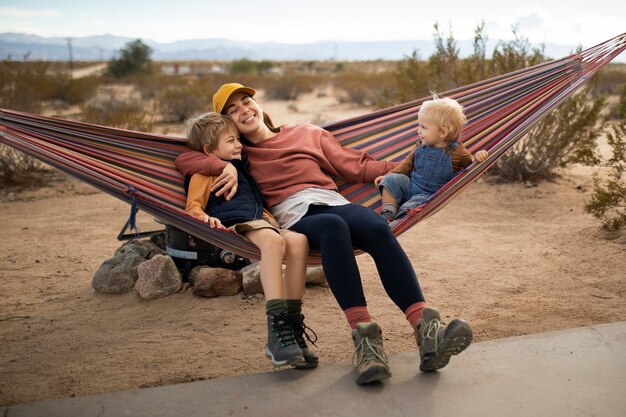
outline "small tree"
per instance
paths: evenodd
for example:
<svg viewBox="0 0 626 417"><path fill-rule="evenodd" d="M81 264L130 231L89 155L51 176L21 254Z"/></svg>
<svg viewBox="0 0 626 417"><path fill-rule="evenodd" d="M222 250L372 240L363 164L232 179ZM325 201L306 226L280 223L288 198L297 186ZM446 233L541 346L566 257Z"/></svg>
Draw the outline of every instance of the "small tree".
<svg viewBox="0 0 626 417"><path fill-rule="evenodd" d="M136 40L128 43L119 52L119 56L110 60L108 64L107 73L114 78L121 78L126 76L148 72L151 67L151 58L152 48L145 44L139 39Z"/></svg>
<svg viewBox="0 0 626 417"><path fill-rule="evenodd" d="M473 54L463 61L463 69L464 77L463 84L469 84L486 79L490 76L489 65L486 58L486 46L488 38L485 32L485 21L481 21L476 27L474 31L473 48Z"/></svg>
<svg viewBox="0 0 626 417"><path fill-rule="evenodd" d="M626 226L626 122L623 121L616 125L612 126L612 132L607 132L607 140L612 149L612 157L607 161L611 171L606 179L600 179L597 173L594 176L594 186L593 193L590 200L585 204L585 211L602 221L602 228L611 231L616 231Z"/></svg>
<svg viewBox="0 0 626 417"><path fill-rule="evenodd" d="M386 104L393 104L399 102L404 102L417 99L428 94L430 88L429 81L429 72L425 63L421 61L417 50L413 50L412 54L399 61L395 69L396 91L389 91L385 94L389 97Z"/></svg>
<svg viewBox="0 0 626 417"><path fill-rule="evenodd" d="M530 43L528 39L518 34L517 29L517 24L512 29L514 39L506 42L500 41L492 53L492 58L494 69L494 75L498 75L503 74L535 65L540 63L545 60L544 49L544 45L537 47L533 47Z"/></svg>
<svg viewBox="0 0 626 417"><path fill-rule="evenodd" d="M460 85L461 81L459 55L460 51L452 32L452 28L450 26L448 37L444 40L443 35L440 31L438 23L434 23L434 30L435 52L429 59L428 65L429 71L432 75L432 83L430 88L438 91L442 91L454 88Z"/></svg>

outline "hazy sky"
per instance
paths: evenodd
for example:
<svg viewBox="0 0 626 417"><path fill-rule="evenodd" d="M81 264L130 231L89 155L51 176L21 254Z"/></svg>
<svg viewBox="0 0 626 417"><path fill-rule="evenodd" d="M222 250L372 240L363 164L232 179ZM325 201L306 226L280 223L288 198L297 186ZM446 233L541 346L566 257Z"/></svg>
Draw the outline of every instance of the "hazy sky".
<svg viewBox="0 0 626 417"><path fill-rule="evenodd" d="M81 0L77 1L35 0L26 1L0 0L0 32L17 32L48 36L81 36L109 34L148 39L163 42L199 38L224 38L242 41L270 41L300 43L323 40L397 40L432 39L433 25L437 21L446 30L451 23L456 39L471 39L477 22L486 21L486 33L490 39L511 39L511 26L518 23L519 33L536 43L581 44L586 48L626 31L626 0L550 0L498 1L486 0L444 1L394 0L312 0L305 2L273 0L224 0L219 2L207 0L158 1L154 0Z"/></svg>

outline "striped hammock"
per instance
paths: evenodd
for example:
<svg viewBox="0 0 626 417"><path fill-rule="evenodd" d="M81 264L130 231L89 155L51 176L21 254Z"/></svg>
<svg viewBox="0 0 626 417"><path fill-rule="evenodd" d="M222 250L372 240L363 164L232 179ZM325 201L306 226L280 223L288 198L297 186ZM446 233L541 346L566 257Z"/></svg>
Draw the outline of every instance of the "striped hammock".
<svg viewBox="0 0 626 417"><path fill-rule="evenodd" d="M212 229L184 211L185 199L182 175L175 169L174 158L185 149L185 140L180 138L119 129L9 110L0 109L0 141L18 149L82 180L132 205L131 212L138 208L196 237L249 258L258 259L260 255L256 246L233 233ZM603 66L626 49L626 33L579 53L445 92L441 94L456 99L465 107L468 121L460 139L472 154L483 148L489 151L489 158L481 164L472 164L456 176L425 203L395 225L393 232L397 235L440 210L491 166L544 116L587 81ZM417 140L417 114L425 98L324 126L345 147L363 150L377 159L402 160ZM373 184L348 183L337 179L339 190L349 201L379 210L380 198ZM311 252L310 264L319 264L321 260L318 252Z"/></svg>

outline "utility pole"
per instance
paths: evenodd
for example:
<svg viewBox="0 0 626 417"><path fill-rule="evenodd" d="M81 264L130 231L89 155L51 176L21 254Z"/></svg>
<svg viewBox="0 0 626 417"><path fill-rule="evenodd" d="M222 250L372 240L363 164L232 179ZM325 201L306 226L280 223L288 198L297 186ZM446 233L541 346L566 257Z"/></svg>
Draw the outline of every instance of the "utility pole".
<svg viewBox="0 0 626 417"><path fill-rule="evenodd" d="M64 39L66 40L68 44L69 56L69 66L70 78L72 78L73 74L73 60L72 45L71 43L73 39L72 37L68 37Z"/></svg>

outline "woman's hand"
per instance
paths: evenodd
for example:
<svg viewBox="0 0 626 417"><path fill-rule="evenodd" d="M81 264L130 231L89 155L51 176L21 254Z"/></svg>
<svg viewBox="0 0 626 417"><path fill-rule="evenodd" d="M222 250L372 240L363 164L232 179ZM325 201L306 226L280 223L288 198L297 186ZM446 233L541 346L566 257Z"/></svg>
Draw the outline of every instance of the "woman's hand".
<svg viewBox="0 0 626 417"><path fill-rule="evenodd" d="M203 213L202 220L203 222L208 224L211 228L224 229L225 229L221 222L218 218L209 216L205 213L204 215Z"/></svg>
<svg viewBox="0 0 626 417"><path fill-rule="evenodd" d="M237 191L238 185L238 175L237 170L234 165L228 163L220 175L215 179L211 188L212 192L217 190L216 196L225 195L225 199L228 201L234 197Z"/></svg>
<svg viewBox="0 0 626 417"><path fill-rule="evenodd" d="M474 159L479 163L483 162L484 161L488 158L489 155L487 151L485 150L480 150L474 154Z"/></svg>
<svg viewBox="0 0 626 417"><path fill-rule="evenodd" d="M377 188L378 186L379 188L380 184L384 178L384 176L380 176L378 177L374 180L374 183Z"/></svg>

